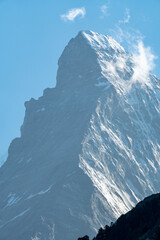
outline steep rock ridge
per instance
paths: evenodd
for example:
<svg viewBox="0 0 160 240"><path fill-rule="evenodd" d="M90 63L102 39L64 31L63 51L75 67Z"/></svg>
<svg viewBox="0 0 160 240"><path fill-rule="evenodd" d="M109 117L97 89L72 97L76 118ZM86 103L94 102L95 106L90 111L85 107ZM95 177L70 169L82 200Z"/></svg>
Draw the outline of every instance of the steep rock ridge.
<svg viewBox="0 0 160 240"><path fill-rule="evenodd" d="M80 34L69 42L58 62L57 85L55 89L46 89L42 97L37 100L32 99L25 104L26 110L24 122L21 128L21 137L14 140L10 145L8 159L0 170L0 235L2 239L27 239L53 239L57 240L62 239L70 240L78 238L78 236L86 234L93 236L99 227L115 219L122 213L126 212L139 200L151 193L159 191L160 149L159 106L160 102L159 81L154 75L150 74L150 84L142 84L138 81L133 80L135 64L131 55L125 52L123 48L110 37L101 35L90 31L80 32Z"/></svg>

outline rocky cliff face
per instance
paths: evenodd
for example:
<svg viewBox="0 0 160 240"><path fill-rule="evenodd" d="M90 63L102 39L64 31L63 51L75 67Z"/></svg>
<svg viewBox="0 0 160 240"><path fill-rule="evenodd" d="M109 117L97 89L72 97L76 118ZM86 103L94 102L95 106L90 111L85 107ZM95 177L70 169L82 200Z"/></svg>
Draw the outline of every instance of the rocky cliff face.
<svg viewBox="0 0 160 240"><path fill-rule="evenodd" d="M13 140L10 146L8 159L0 170L0 235L2 239L25 239L53 239L57 240L61 239L72 240L86 234L94 236L99 227L114 220L121 214L126 212L141 199L150 194L159 191L160 171L160 114L159 110L160 102L159 80L153 75L149 74L149 80L142 84L139 79L135 79L136 64L132 56L126 52L120 45L111 38L88 31L80 33L70 41L59 60L59 67L57 75L57 86L53 89L46 89L42 97L37 100L32 99L25 103L26 111L24 122L21 128L21 137Z"/></svg>

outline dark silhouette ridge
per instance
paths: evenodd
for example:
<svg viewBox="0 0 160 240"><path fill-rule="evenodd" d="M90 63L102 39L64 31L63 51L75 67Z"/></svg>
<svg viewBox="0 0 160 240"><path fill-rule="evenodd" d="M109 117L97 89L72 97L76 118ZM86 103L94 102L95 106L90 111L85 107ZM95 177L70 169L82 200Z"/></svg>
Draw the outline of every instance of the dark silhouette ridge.
<svg viewBox="0 0 160 240"><path fill-rule="evenodd" d="M112 223L110 227L107 224L104 229L100 228L97 235L93 240L160 240L160 194L154 194L144 199L144 200L137 204L135 208L134 208L126 214L121 216L115 223ZM86 240L88 236L86 236L82 238L79 238L79 240Z"/></svg>

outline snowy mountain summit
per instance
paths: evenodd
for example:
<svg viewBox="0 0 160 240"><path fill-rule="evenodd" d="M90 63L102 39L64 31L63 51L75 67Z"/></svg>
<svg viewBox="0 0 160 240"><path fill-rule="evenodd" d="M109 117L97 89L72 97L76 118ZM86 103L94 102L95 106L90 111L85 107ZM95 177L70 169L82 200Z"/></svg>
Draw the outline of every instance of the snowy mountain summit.
<svg viewBox="0 0 160 240"><path fill-rule="evenodd" d="M56 88L44 90L44 95L37 100L33 99L25 103L26 109L24 122L21 128L21 137L13 140L9 148L7 161L0 169L0 233L1 239L14 240L31 240L36 239L45 240L74 240L85 234L94 236L100 227L110 223L129 210L140 200L147 196L160 191L160 93L160 80L149 71L141 57L134 56L128 53L111 37L98 34L91 31L82 31L68 43L58 62L57 83Z"/></svg>

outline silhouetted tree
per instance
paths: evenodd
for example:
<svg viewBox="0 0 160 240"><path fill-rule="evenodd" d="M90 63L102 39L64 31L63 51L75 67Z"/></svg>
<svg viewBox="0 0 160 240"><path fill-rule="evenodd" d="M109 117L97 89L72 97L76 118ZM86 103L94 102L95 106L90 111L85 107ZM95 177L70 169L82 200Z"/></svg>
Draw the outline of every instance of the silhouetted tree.
<svg viewBox="0 0 160 240"><path fill-rule="evenodd" d="M89 240L89 239L88 235L83 236L85 237L79 238L77 239L79 240Z"/></svg>

